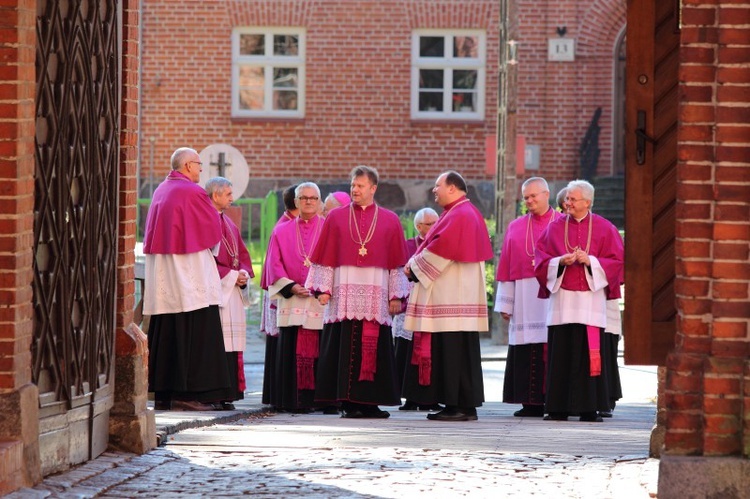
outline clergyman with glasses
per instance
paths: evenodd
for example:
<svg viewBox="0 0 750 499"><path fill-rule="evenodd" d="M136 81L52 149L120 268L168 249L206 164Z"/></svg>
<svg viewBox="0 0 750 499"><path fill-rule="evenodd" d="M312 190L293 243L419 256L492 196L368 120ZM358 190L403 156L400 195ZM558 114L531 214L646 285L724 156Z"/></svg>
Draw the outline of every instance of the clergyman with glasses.
<svg viewBox="0 0 750 499"><path fill-rule="evenodd" d="M583 422L603 422L600 413L611 410L609 390L601 354L604 331L607 326L607 301L619 298L624 256L623 241L616 227L610 222L591 211L594 201L594 187L586 180L575 180L568 183L565 200L567 215L551 223L537 242L535 254L535 273L540 287L539 296L551 300L547 319L548 333L548 377L545 410L548 420L567 421L569 416L577 414Z"/></svg>
<svg viewBox="0 0 750 499"><path fill-rule="evenodd" d="M145 271L144 314L151 315L148 333L149 361L148 377L149 391L154 392L156 410L215 410L212 404L231 399L234 395L230 381L230 370L225 352L219 308L221 300L221 282L214 255L221 242L220 216L203 188L197 185L203 165L197 152L190 148L178 148L171 156L171 173L154 191L146 222L144 239Z"/></svg>
<svg viewBox="0 0 750 499"><path fill-rule="evenodd" d="M494 310L499 312L504 320L508 321L509 345L503 387L503 402L522 405L521 409L513 413L515 417L544 417L546 370L547 330L546 323L549 301L538 297L539 285L535 276L535 250L537 242L546 228L557 219L565 216L551 207L549 202L550 194L547 181L540 177L531 177L522 184L521 190L527 213L508 224L499 258L496 277L498 284Z"/></svg>
<svg viewBox="0 0 750 499"><path fill-rule="evenodd" d="M325 310L317 374L316 401L322 405L340 402L344 418L387 418L390 414L378 405L400 405L391 335L391 316L399 313L408 294L408 283L402 271L407 258L406 245L402 226L397 214L378 205L374 199L379 179L377 169L366 166L357 166L351 172L351 204L332 210L326 217L319 240L310 257L312 264L305 286L314 293Z"/></svg>
<svg viewBox="0 0 750 499"><path fill-rule="evenodd" d="M323 327L323 307L309 290L304 285L311 266L310 256L320 237L324 218L319 214L321 205L320 190L314 182L303 182L295 187L295 202L300 214L287 223L277 225L273 231L269 242L266 267L269 297L276 302L277 327L279 331L273 368L273 372L269 373L271 386L269 403L277 410L298 413L308 413L314 408L315 374L319 350L320 332Z"/></svg>

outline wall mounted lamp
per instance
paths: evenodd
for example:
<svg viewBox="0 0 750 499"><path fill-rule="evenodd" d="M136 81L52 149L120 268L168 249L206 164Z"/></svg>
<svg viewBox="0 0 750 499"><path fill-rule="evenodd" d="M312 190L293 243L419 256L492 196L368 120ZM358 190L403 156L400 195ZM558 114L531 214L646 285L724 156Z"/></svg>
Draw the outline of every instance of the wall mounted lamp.
<svg viewBox="0 0 750 499"><path fill-rule="evenodd" d="M517 56L517 52L519 43L514 40L509 40L506 45L507 48L506 61L507 64L514 65L518 63Z"/></svg>

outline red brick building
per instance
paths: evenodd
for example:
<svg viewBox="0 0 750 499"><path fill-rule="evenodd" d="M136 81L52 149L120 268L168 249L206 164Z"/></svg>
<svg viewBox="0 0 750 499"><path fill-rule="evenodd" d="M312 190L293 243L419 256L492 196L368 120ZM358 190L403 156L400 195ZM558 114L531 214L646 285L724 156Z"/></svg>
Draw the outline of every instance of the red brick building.
<svg viewBox="0 0 750 499"><path fill-rule="evenodd" d="M517 89L518 134L523 137L526 146L539 146L538 172L550 180L567 181L580 174L579 163L579 148L597 108L601 108L600 128L598 143L601 149L596 176L622 175L624 171L623 139L624 71L624 39L626 20L625 0L580 0L545 4L537 2L517 2L517 41L516 58L518 66Z"/></svg>
<svg viewBox="0 0 750 499"><path fill-rule="evenodd" d="M55 1L11 0L0 4L0 359L0 494L39 481L42 476L96 456L107 445L143 452L154 444L153 416L146 408L143 335L129 326L132 320L138 136L142 171L147 157L164 166L168 152L179 144L197 144L198 124L211 118L175 87L160 103L182 114L157 126L147 120L148 93L178 80L183 88L205 73L215 74L214 60L226 57L183 41L166 46L179 58L203 60L198 72L183 74L172 71L152 80L139 78L139 32L146 44L151 1L69 2L74 8L64 9ZM629 282L647 283L626 298L626 310L636 310L650 322L631 337L639 347L638 355L664 365L659 420L664 432L659 497L717 496L747 498L750 449L750 152L748 80L750 6L728 0L630 0L627 5L628 28L643 36L627 36L640 50L628 51L627 96L634 107L624 109L630 128L624 146L627 195L639 202L627 210L633 234L648 236L646 246L627 241ZM482 118L452 98L456 89L452 78L439 87L434 77L405 96L392 96L392 80L381 73L393 69L373 65L389 55L362 40L386 36L374 25L339 40L360 47L361 59L327 62L336 68L350 66L370 77L351 85L336 72L322 76L305 73L305 118L228 118L235 132L214 129L216 142L252 141L251 173L272 181L286 166L270 150L306 153L308 120L321 119L313 110L343 94L378 96L383 115L360 122L392 125L394 136L357 129L358 108L344 107L332 113L348 125L330 125L330 135L316 137L338 152L323 157L345 173L353 163L365 161L381 168L386 179L396 178L397 165L383 150L405 148L402 162L418 166L411 178L430 178L451 163L423 160L425 153L438 146L476 183L493 179L485 173L485 143L492 134L492 106L502 111L498 129L499 177L514 192L516 131L540 141L526 125L518 95L526 52L520 13L534 14L535 2L481 2L463 18L459 2L411 2L406 32L413 41L413 30L469 30L462 33L424 32L425 37L445 39L487 29L486 83L498 72L501 99L485 94ZM230 26L304 26L291 21L317 13L322 24L340 14L326 2L259 2L251 13L238 0L227 10L221 3L173 2L163 16L173 33L201 38L216 17L224 16L225 40L231 40ZM110 322L99 324L94 343L76 341L88 337L95 288L114 292L99 305ZM582 51L589 24L549 21L540 36L554 36L563 25ZM77 24L107 35L81 38L83 52L66 51L66 28ZM416 66L398 77L409 86L413 70L472 71L471 67L450 66L444 54L439 68ZM498 52L502 63L490 70L492 36L499 46L519 42L514 65L511 51ZM258 72L243 82L245 107L258 104ZM92 369L83 373L56 346L77 347ZM483 153L473 156L453 151L463 141L478 143ZM377 10L383 2L356 2L380 20L393 12ZM322 162L309 165L324 178L343 179ZM289 107L296 98L285 93L267 101L264 93L262 102ZM289 71L279 73L279 92L289 92ZM209 81L230 97L223 73ZM207 9L203 18L186 16L185 6ZM479 26L497 11L500 29ZM388 111L397 99L405 109L397 120ZM45 284L56 284L62 300L50 299ZM327 90L311 100L310 79ZM72 276L108 276L101 282L72 280ZM656 274L670 278L665 286L650 286ZM579 123L588 123L591 110L582 104ZM61 70L67 63L78 71L72 80ZM419 93L441 94L442 112L432 96L420 98ZM667 331L667 341L659 346L649 342ZM411 41L399 49L404 58L413 51ZM565 2L555 4L556 16L566 14ZM644 111L642 133L637 134L639 110ZM601 127L602 158L606 157L606 136ZM173 143L161 130L177 130ZM424 44L428 54L437 47L432 39ZM420 113L448 113L438 120ZM619 32L614 22L606 33ZM543 142L539 159L547 158ZM63 94L76 99L56 101Z"/></svg>
<svg viewBox="0 0 750 499"><path fill-rule="evenodd" d="M89 2L37 2L33 0L15 0L0 3L0 205L0 495L41 481L42 477L95 457L109 447L143 453L156 445L154 414L147 408L145 335L132 324L134 303L134 258L137 176L138 87L140 3L136 0Z"/></svg>
<svg viewBox="0 0 750 499"><path fill-rule="evenodd" d="M242 152L250 168L250 184L245 194L255 198L303 179L319 182L324 193L348 185L348 172L359 163L377 167L384 182L377 196L390 209L418 209L428 202L427 193L440 171L459 169L469 180L476 197L488 215L492 213L494 160L490 152L496 136L499 4L494 0L413 1L287 0L240 0L167 2L144 0L141 106L141 175L147 196L149 183L163 180L172 150L187 143L199 150L216 143L229 144Z"/></svg>
<svg viewBox="0 0 750 499"><path fill-rule="evenodd" d="M494 208L494 157L497 114L500 3L494 0L446 1L351 1L271 0L168 3L144 0L141 147L142 197L163 178L171 151L185 143L201 149L211 144L228 144L240 150L249 164L251 181L245 195L258 197L292 183L313 178L326 191L345 187L351 166L364 163L378 167L384 180L379 200L394 210L414 210L432 202L427 192L437 173L452 168L462 172L471 185L473 197L489 218ZM623 0L575 1L546 6L533 2L518 2L518 41L517 121L519 146L527 148L526 175L543 174L557 187L581 174L579 149L597 109L601 110L598 139L598 169L589 176L607 177L624 173L623 134L625 5ZM554 57L560 41L567 57ZM472 53L459 54L470 42ZM621 196L613 201L621 213Z"/></svg>

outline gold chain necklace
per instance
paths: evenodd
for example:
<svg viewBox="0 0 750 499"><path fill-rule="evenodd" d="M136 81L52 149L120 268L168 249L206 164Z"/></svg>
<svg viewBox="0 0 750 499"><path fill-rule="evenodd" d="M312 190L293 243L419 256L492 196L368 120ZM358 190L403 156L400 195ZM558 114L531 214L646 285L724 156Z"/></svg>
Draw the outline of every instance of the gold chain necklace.
<svg viewBox="0 0 750 499"><path fill-rule="evenodd" d="M358 252L360 256L366 256L368 252L365 246L373 237L377 221L379 208L377 204L375 206L375 211L372 222L364 240L362 238L358 225L354 219L354 223L358 239L355 239L352 230L352 220L355 218L353 204L351 204L350 207L349 226L350 236L354 242L360 245ZM364 210L363 215L364 217Z"/></svg>
<svg viewBox="0 0 750 499"><path fill-rule="evenodd" d="M298 253L303 259L303 263L305 267L311 267L311 262L309 258L311 253L315 246L319 237L321 229L321 225L319 222L316 226L311 245L310 246L310 252L306 252L304 246L304 242L302 241L301 232L299 226L300 221L301 217L297 217L297 219L295 222L296 226L297 244L297 249Z"/></svg>
<svg viewBox="0 0 750 499"><path fill-rule="evenodd" d="M529 213L528 215L526 232L525 243L525 249L526 253L531 259L531 266L534 267L535 265L535 243L533 233L532 224L532 220L533 214ZM554 219L554 213L551 213L550 219L548 223L549 227ZM529 251L529 246L531 246L531 251ZM550 211L555 211L553 210L547 210ZM543 218L544 215L540 216Z"/></svg>
<svg viewBox="0 0 750 499"><path fill-rule="evenodd" d="M579 246L571 247L569 243L568 229L569 225L569 220L572 215L567 215L565 222L565 233L564 240L566 251L571 252L571 253L579 249L583 249ZM586 248L584 251L587 255L589 252L591 243L592 235L593 221L590 217L589 223L587 243ZM591 217L590 211L588 216Z"/></svg>
<svg viewBox="0 0 750 499"><path fill-rule="evenodd" d="M224 213L221 216L222 221L227 233L229 234L232 244L230 245L224 233L225 232L223 229L221 235L223 243L230 257L232 257L232 268L235 269L239 268L238 249L238 243L231 230L228 223L225 218Z"/></svg>

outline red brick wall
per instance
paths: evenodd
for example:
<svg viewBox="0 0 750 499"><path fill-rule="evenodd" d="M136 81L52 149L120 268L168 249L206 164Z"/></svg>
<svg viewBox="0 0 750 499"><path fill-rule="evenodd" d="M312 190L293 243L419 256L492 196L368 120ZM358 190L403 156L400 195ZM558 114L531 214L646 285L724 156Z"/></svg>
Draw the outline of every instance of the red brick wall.
<svg viewBox="0 0 750 499"><path fill-rule="evenodd" d="M35 100L36 4L33 0L9 1L0 2L0 442L0 495L39 480L38 421L38 391L31 381L31 345L33 334L32 282L33 243Z"/></svg>
<svg viewBox="0 0 750 499"><path fill-rule="evenodd" d="M678 309L676 348L668 359L666 452L672 454L705 455L750 455L750 448L750 282L750 130L747 125L750 120L750 36L746 27L750 20L750 5L704 0L683 0L681 41L679 154L678 175L676 293Z"/></svg>
<svg viewBox="0 0 750 499"><path fill-rule="evenodd" d="M239 149L247 158L253 178L291 178L301 176L317 180L346 178L352 167L363 162L377 167L383 178L432 178L447 168L458 168L467 178L489 180L493 176L485 174L485 137L494 136L496 128L499 3L495 0L412 1L380 0L365 1L325 0L243 0L163 2L144 0L143 21L142 176L146 178L150 167L153 140L153 166L159 181L168 169L169 156L176 147L189 144L199 150L212 143L228 143ZM481 28L487 32L487 56L485 121L477 123L415 122L410 119L411 33L416 28ZM306 85L306 117L300 120L235 119L231 118L231 31L236 26L280 26L303 27L307 30Z"/></svg>
<svg viewBox="0 0 750 499"><path fill-rule="evenodd" d="M34 189L35 63L35 1L4 1L0 5L0 225L0 392L18 389L31 381L31 358L30 347L32 336L32 257Z"/></svg>
<svg viewBox="0 0 750 499"><path fill-rule="evenodd" d="M139 44L140 0L123 0L122 56L122 91L120 145L119 225L118 234L118 263L116 317L116 328L120 330L126 327L132 322L134 305L134 250L136 239L136 227L134 222L136 217L138 142L139 56Z"/></svg>
<svg viewBox="0 0 750 499"><path fill-rule="evenodd" d="M599 146L601 151L596 175L606 176L612 173L614 72L615 62L615 45L626 21L626 6L624 0L564 0L557 2L539 2L527 1L518 3L518 30L519 34L518 65L518 134L526 137L526 144L540 145L540 171L531 173L541 174L550 181L561 180L567 181L579 175L579 147L597 107L601 107ZM547 61L548 38L558 38L557 28L564 26L567 31L564 38L573 38L576 42L575 62Z"/></svg>

